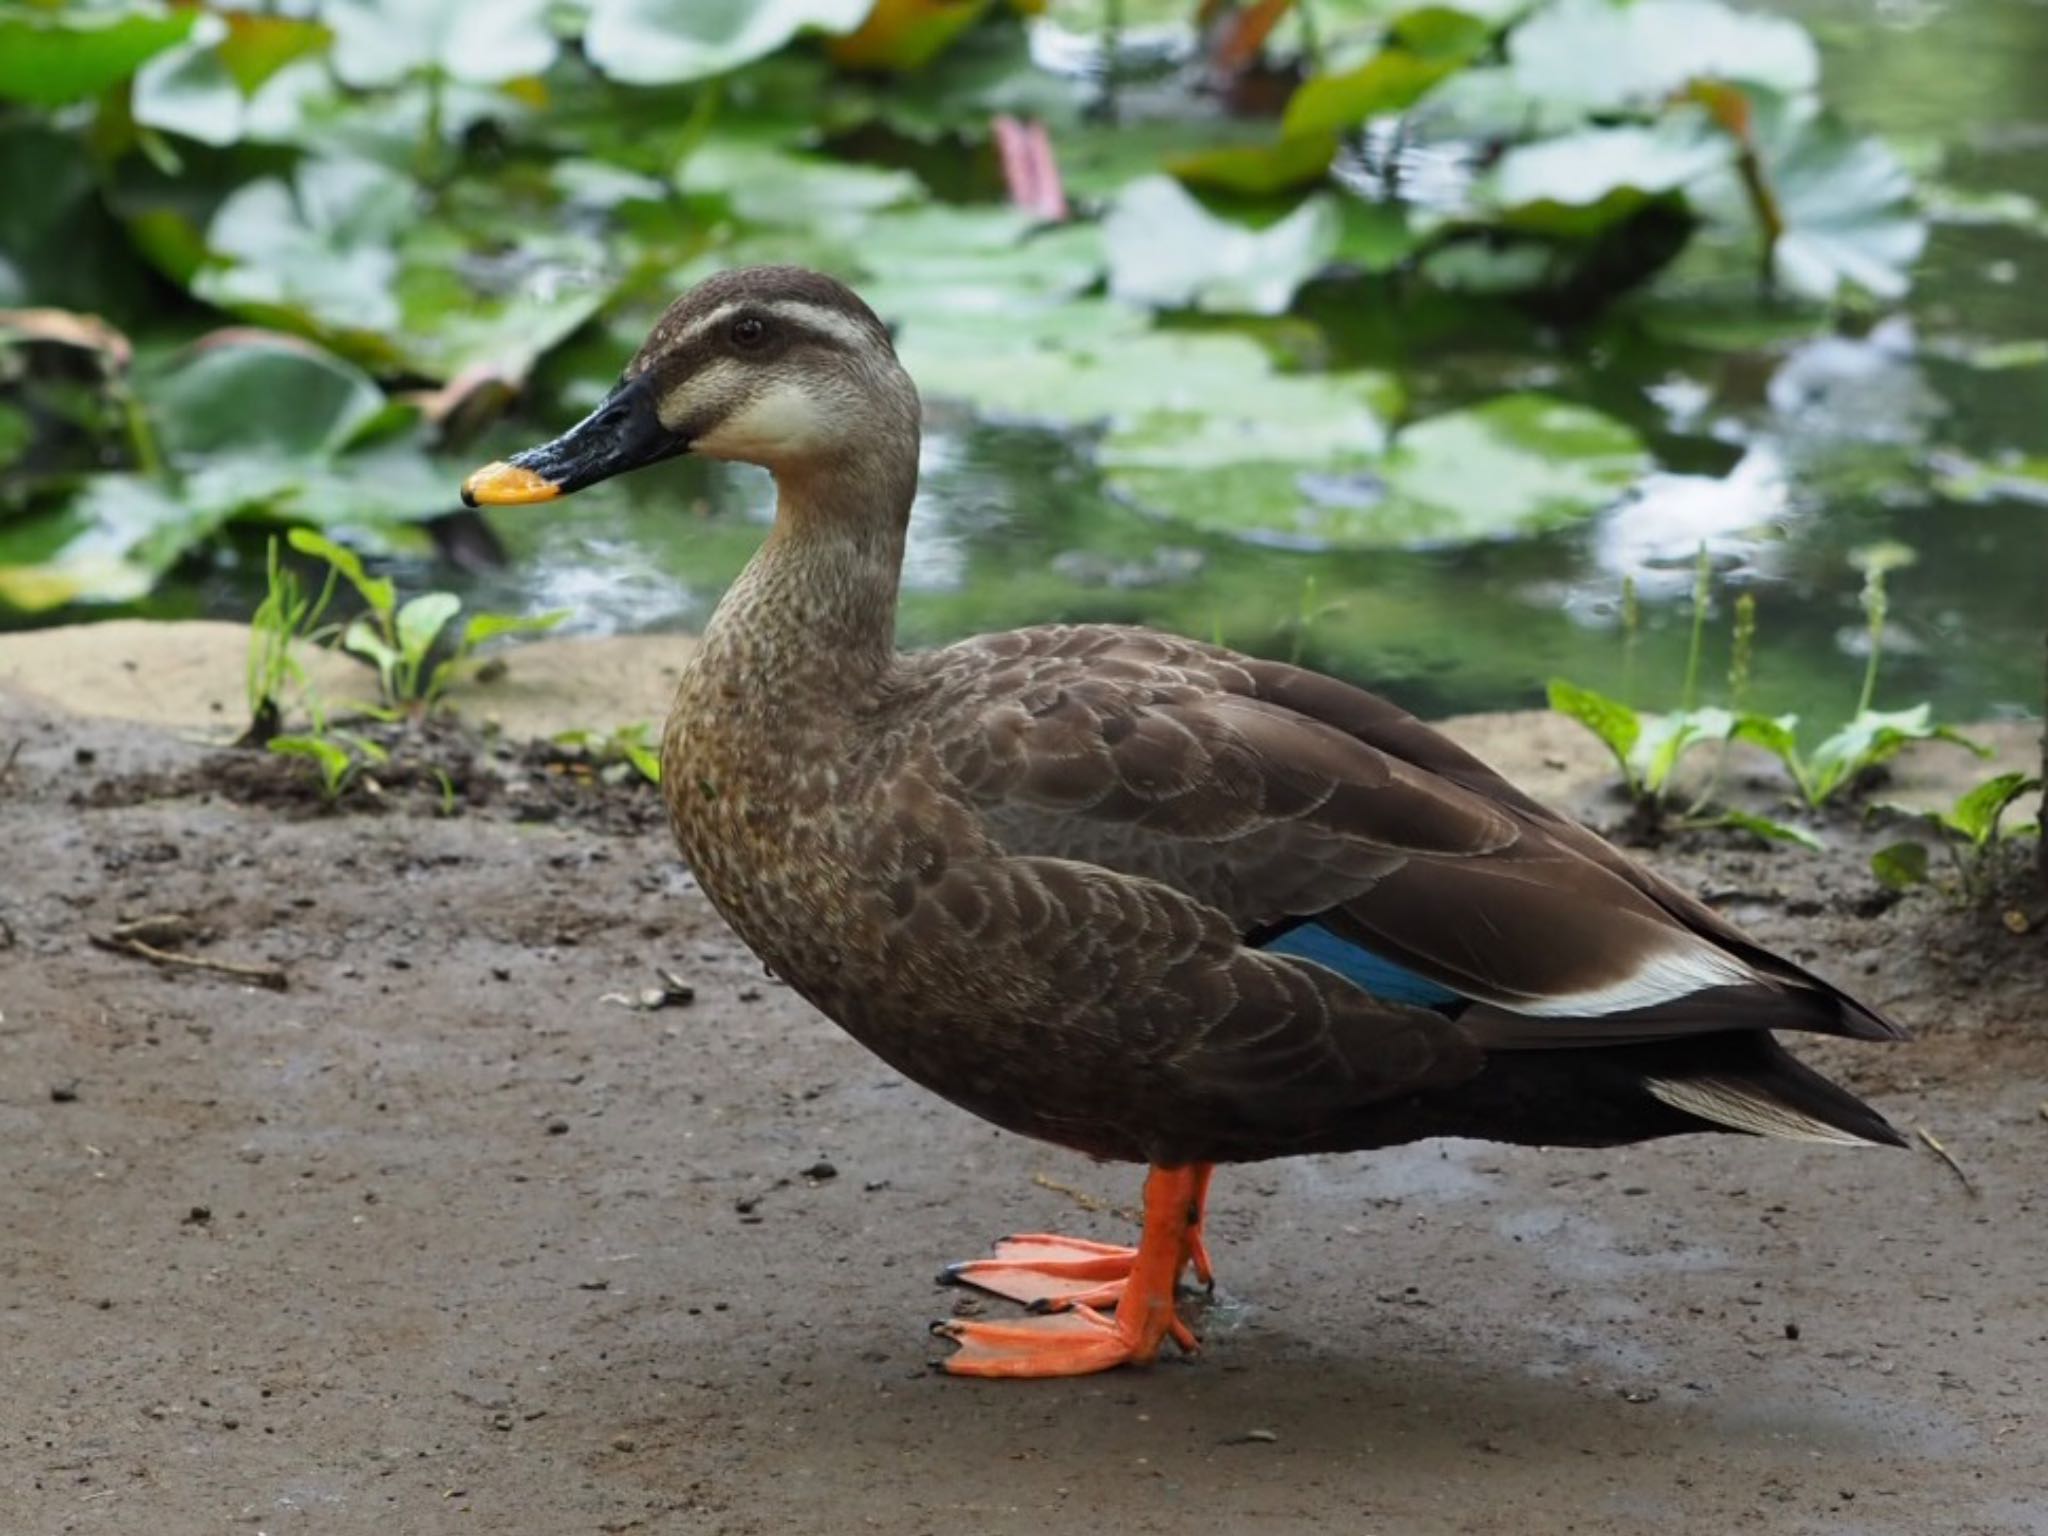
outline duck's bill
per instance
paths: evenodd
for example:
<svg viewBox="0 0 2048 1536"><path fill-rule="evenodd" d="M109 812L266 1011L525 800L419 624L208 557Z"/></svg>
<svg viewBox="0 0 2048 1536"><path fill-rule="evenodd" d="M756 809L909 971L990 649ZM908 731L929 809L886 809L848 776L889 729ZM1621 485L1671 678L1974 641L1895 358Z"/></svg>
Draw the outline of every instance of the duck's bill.
<svg viewBox="0 0 2048 1536"><path fill-rule="evenodd" d="M549 501L604 480L687 451L689 442L660 423L653 391L642 378L621 384L585 419L554 440L473 472L462 485L462 500L469 506L525 505Z"/></svg>

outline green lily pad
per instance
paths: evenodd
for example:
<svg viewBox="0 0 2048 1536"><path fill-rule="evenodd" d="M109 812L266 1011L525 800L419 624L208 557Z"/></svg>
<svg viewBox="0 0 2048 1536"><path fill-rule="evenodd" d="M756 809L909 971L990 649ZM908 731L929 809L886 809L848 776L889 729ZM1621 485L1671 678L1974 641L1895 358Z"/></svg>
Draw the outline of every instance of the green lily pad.
<svg viewBox="0 0 2048 1536"><path fill-rule="evenodd" d="M1672 114L1651 125L1622 125L1592 129L1510 148L1481 186L1481 197L1518 226L1570 234L1586 233L1623 215L1644 197L1674 192L1729 163L1734 150L1726 137L1714 132L1699 113Z"/></svg>
<svg viewBox="0 0 2048 1536"><path fill-rule="evenodd" d="M1311 77L1291 96L1282 125L1286 135L1296 136L1343 131L1380 116L1405 112L1466 61L1459 53L1423 55L1401 47L1389 47L1354 69ZM1472 40L1475 49L1485 41L1483 31Z"/></svg>
<svg viewBox="0 0 2048 1536"><path fill-rule="evenodd" d="M165 450L175 455L209 455L231 450L265 452L285 457L322 457L339 451L385 410L385 397L368 376L344 360L290 337L212 345L190 353L144 387Z"/></svg>
<svg viewBox="0 0 2048 1536"><path fill-rule="evenodd" d="M197 9L133 1L124 4L54 8L16 4L0 5L0 97L46 108L86 100L121 82L149 59L183 41L200 19Z"/></svg>
<svg viewBox="0 0 2048 1536"><path fill-rule="evenodd" d="M348 85L361 89L388 86L420 72L435 71L457 81L486 85L543 73L555 60L560 45L547 19L549 0L323 0L321 17L334 33L332 60L336 73Z"/></svg>
<svg viewBox="0 0 2048 1536"><path fill-rule="evenodd" d="M1403 431L1384 457L1339 451L1318 464L1297 459L1133 476L1114 471L1110 478L1143 504L1206 528L1256 540L1299 546L1352 548L1448 546L1538 532L1580 519L1606 507L1649 468L1650 459L1632 430L1599 412L1539 395L1522 393L1427 420Z"/></svg>
<svg viewBox="0 0 2048 1536"><path fill-rule="evenodd" d="M865 20L875 0L593 0L583 39L585 53L600 70L615 79L633 84L664 84L705 78L728 71L774 52L803 29L847 34Z"/></svg>
<svg viewBox="0 0 2048 1536"><path fill-rule="evenodd" d="M1555 0L1508 33L1507 55L1516 83L1528 95L1593 113L1660 103L1697 79L1761 86L1782 93L1810 92L1821 76L1818 49L1806 28L1788 19L1736 9L1717 0Z"/></svg>
<svg viewBox="0 0 2048 1536"><path fill-rule="evenodd" d="M332 88L325 70L306 56L324 50L330 34L319 26L282 17L240 16L234 29L207 14L186 42L153 58L136 73L131 92L131 109L138 124L220 147L244 141L291 142L303 131L306 102L328 96Z"/></svg>
<svg viewBox="0 0 2048 1536"><path fill-rule="evenodd" d="M1111 294L1124 301L1162 308L1194 308L1224 312L1275 314L1287 309L1297 288L1331 259L1339 245L1341 226L1336 202L1327 196L1311 197L1280 221L1258 231L1214 216L1169 177L1155 175L1131 184L1118 198L1103 225Z"/></svg>
<svg viewBox="0 0 2048 1536"><path fill-rule="evenodd" d="M88 477L61 510L34 514L0 523L0 604L19 612L36 613L73 603L130 601L146 594L186 550L218 529L226 514L223 508L195 504L177 496L160 483L139 475L110 474Z"/></svg>
<svg viewBox="0 0 2048 1536"><path fill-rule="evenodd" d="M313 158L301 163L290 182L269 177L242 185L219 206L208 229L207 246L232 264L200 271L193 290L207 301L259 318L308 319L325 330L376 333L396 328L402 317L392 289L400 266L393 242L415 214L415 190L410 180L371 162Z"/></svg>
<svg viewBox="0 0 2048 1536"><path fill-rule="evenodd" d="M735 215L752 223L771 226L843 226L883 209L918 202L926 195L922 183L908 172L862 165L740 141L712 141L690 155L677 172L677 185L685 192L723 196Z"/></svg>
<svg viewBox="0 0 2048 1536"><path fill-rule="evenodd" d="M1354 541L1367 528L1377 531L1378 541L1412 544L1456 543L1540 531L1568 523L1604 509L1652 467L1650 458L1636 432L1604 413L1535 392L1504 396L1418 423L1399 435L1386 463L1390 501L1366 515L1344 520Z"/></svg>
<svg viewBox="0 0 2048 1536"><path fill-rule="evenodd" d="M1856 136L1812 103L1764 96L1755 101L1755 134L1764 171L1785 227L1773 250L1773 274L1790 293L1817 300L1833 299L1846 283L1881 298L1897 298L1907 290L1909 269L1926 243L1926 225L1914 210L1912 181L1899 161L1879 139ZM1692 200L1724 223L1745 229L1755 227L1747 193L1731 171L1706 178L1692 191Z"/></svg>

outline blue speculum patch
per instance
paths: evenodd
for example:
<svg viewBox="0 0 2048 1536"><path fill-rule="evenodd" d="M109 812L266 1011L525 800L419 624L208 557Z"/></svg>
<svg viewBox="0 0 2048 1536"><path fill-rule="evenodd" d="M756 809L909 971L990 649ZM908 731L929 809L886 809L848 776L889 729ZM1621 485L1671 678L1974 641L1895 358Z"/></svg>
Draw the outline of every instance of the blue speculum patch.
<svg viewBox="0 0 2048 1536"><path fill-rule="evenodd" d="M1302 923L1260 946L1265 952L1305 959L1335 971L1368 993L1386 1001L1419 1006L1434 1006L1459 1000L1461 995L1330 931L1318 923Z"/></svg>

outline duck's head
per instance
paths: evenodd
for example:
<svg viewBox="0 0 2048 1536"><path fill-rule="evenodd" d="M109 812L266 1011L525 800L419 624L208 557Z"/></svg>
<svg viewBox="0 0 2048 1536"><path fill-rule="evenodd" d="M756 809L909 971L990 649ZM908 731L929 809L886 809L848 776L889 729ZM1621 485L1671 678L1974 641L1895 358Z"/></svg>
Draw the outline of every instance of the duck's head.
<svg viewBox="0 0 2048 1536"><path fill-rule="evenodd" d="M781 476L819 469L842 474L861 464L916 464L919 414L916 391L895 356L888 330L863 301L841 282L804 268L771 266L729 270L704 281L671 303L610 394L590 415L554 440L478 470L465 481L461 492L467 505L514 505L550 500L636 468L687 452L762 465Z"/></svg>

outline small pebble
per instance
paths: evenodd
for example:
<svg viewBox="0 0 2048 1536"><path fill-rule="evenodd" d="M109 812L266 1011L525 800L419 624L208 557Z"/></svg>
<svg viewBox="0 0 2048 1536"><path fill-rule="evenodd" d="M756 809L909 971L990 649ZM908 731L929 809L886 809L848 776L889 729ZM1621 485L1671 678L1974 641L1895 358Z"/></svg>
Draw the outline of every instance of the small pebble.
<svg viewBox="0 0 2048 1536"><path fill-rule="evenodd" d="M570 1129L569 1123L564 1119L558 1117L548 1121L545 1128L548 1135L555 1136L566 1135Z"/></svg>

